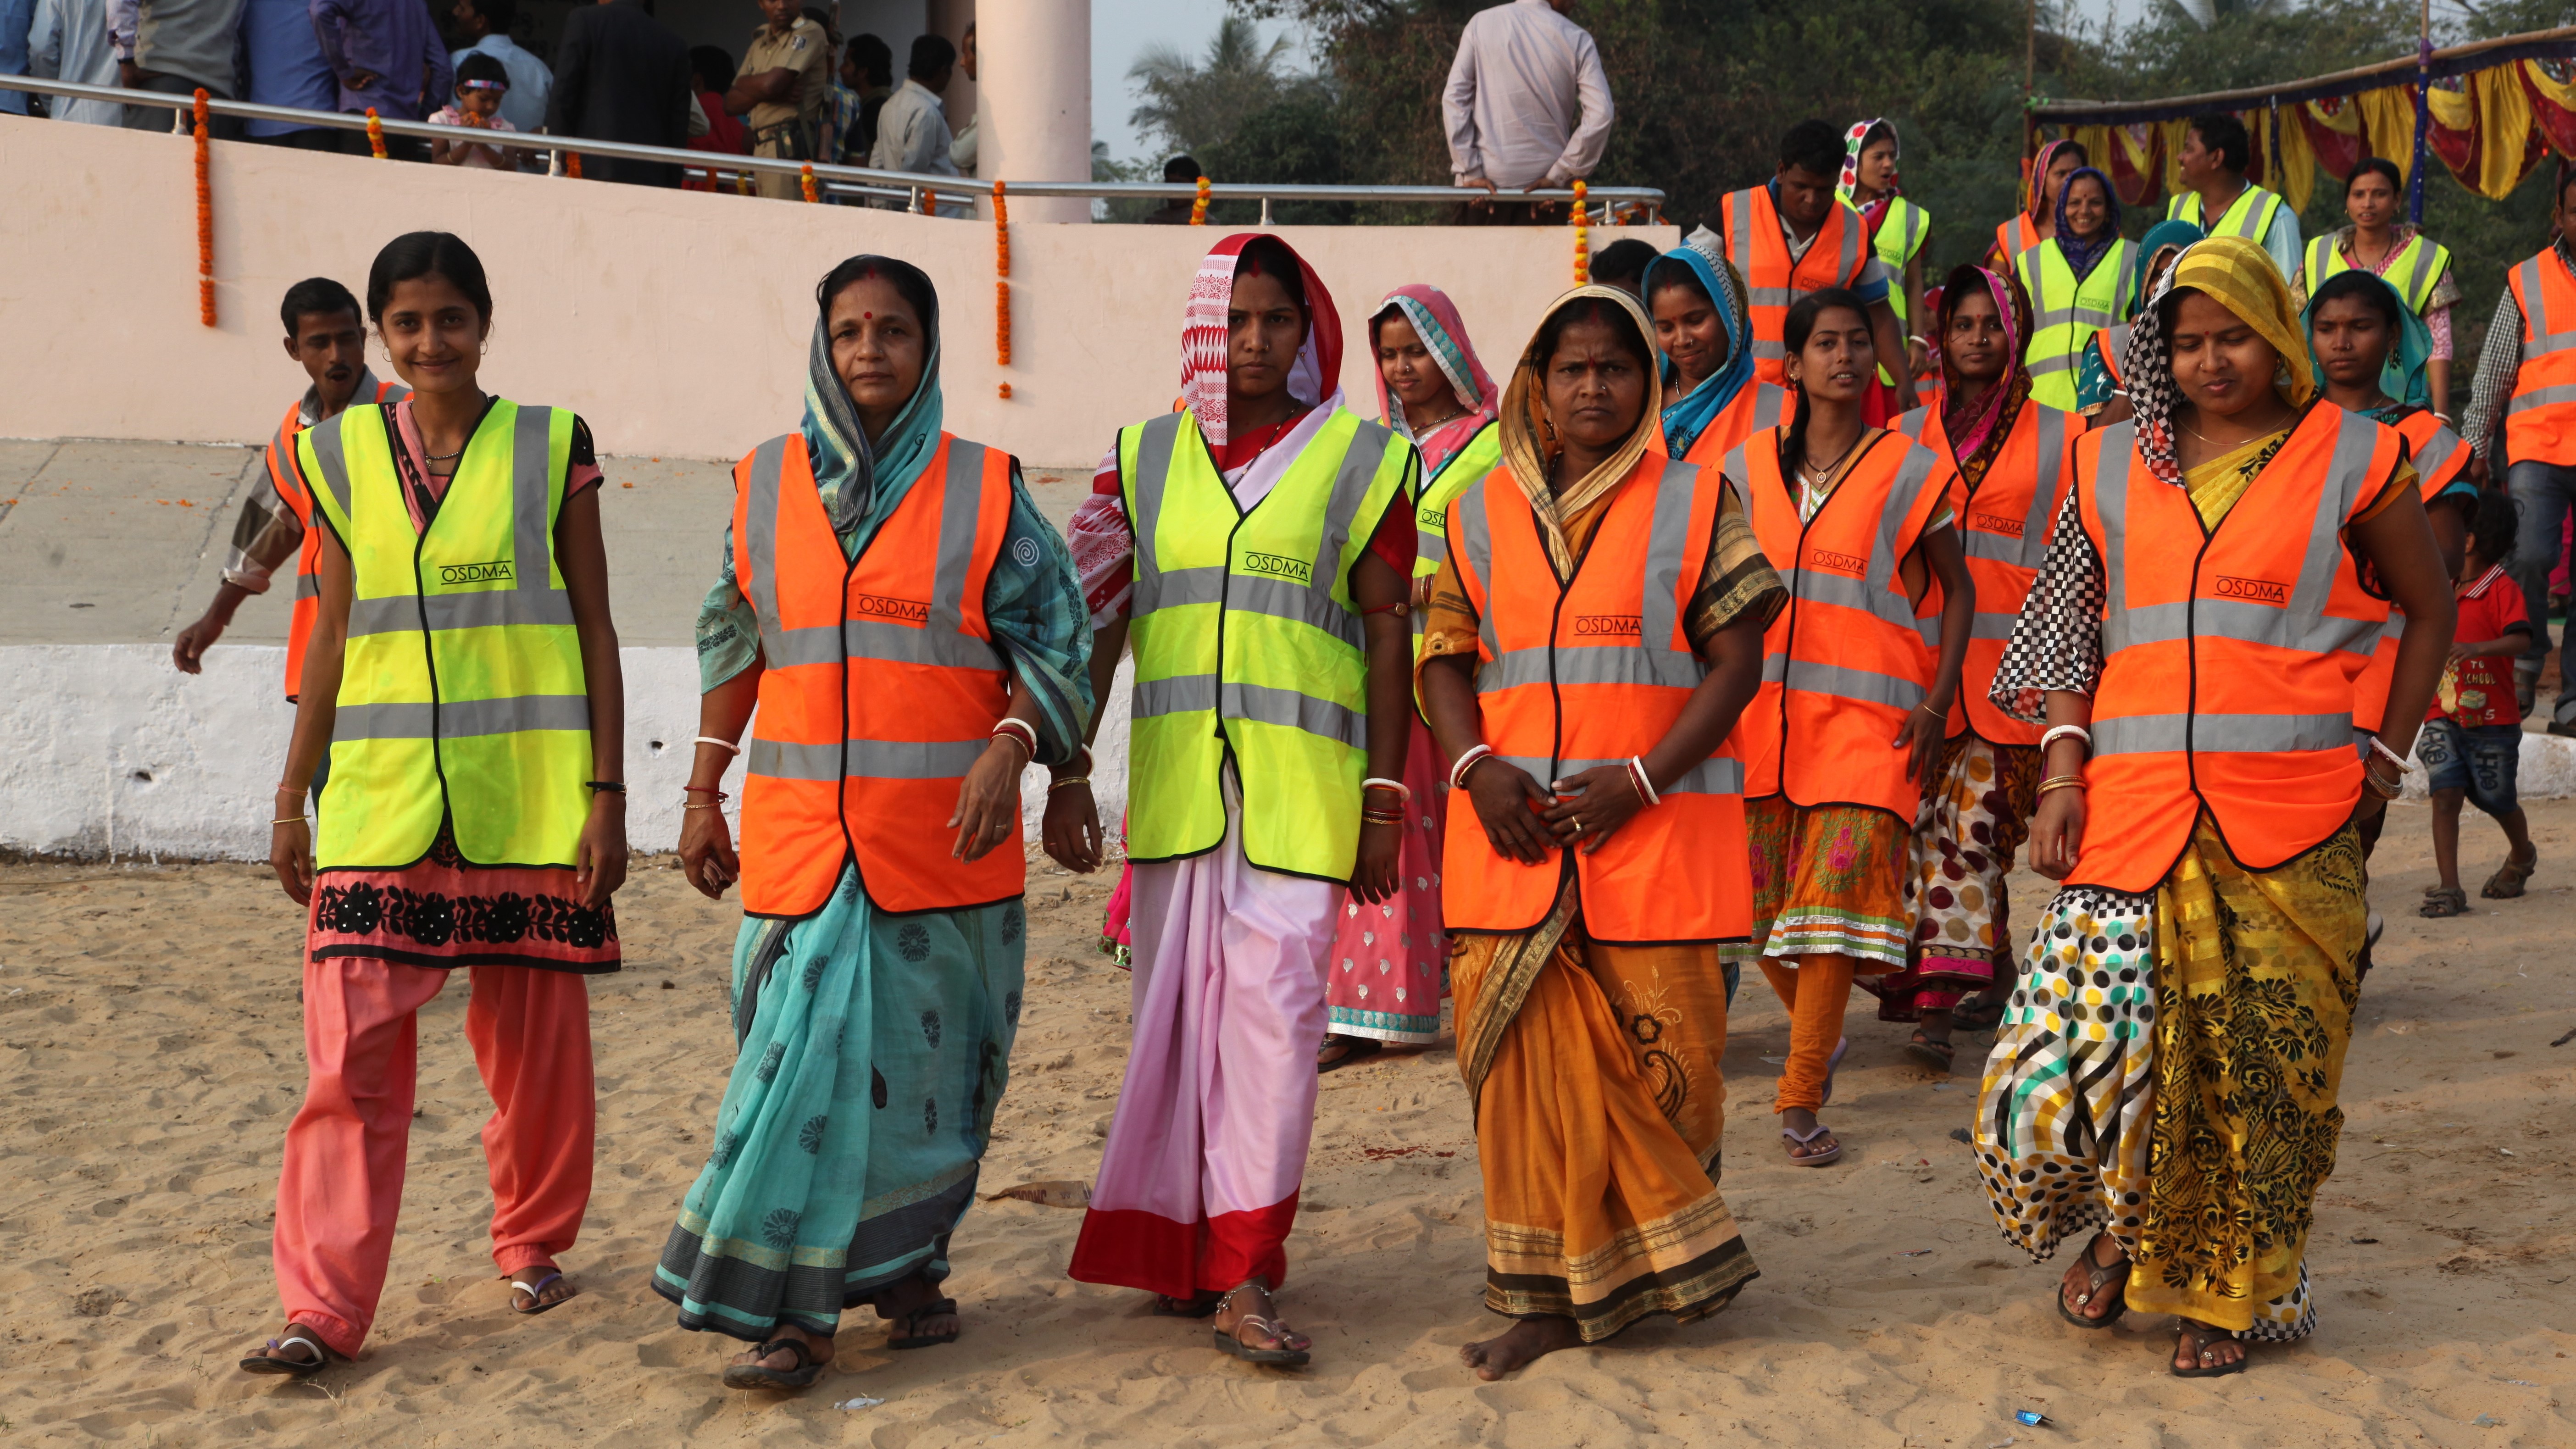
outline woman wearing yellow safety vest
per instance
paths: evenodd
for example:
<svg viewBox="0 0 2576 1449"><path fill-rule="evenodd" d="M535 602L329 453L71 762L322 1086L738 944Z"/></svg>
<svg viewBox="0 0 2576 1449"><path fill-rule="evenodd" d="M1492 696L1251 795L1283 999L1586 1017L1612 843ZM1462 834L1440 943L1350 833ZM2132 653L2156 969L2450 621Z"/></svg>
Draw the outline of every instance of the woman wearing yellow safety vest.
<svg viewBox="0 0 2576 1449"><path fill-rule="evenodd" d="M498 399L476 384L493 308L480 259L450 233L399 236L373 262L365 304L409 400L353 406L297 435L294 458L321 527L320 594L272 831L271 862L291 898L311 908L302 980L309 1084L285 1140L272 1259L289 1326L241 1368L300 1379L360 1350L382 1293L401 1192L416 1080L415 1020L457 966L474 970L465 1030L496 1111L482 1132L494 1198L492 1248L518 1314L542 1313L574 1295L554 1262L574 1242L590 1195L595 1107L585 974L617 971L620 953L609 899L626 875L621 679L598 516L599 471L587 429L569 411ZM304 785L328 750L332 767L317 834L304 817Z"/></svg>
<svg viewBox="0 0 2576 1449"><path fill-rule="evenodd" d="M2034 313L2034 329L2023 355L2031 380L2031 396L2046 406L2069 412L2077 407L2079 374L2086 345L2095 333L2128 320L2137 248L2120 235L2120 206L2106 175L2087 166L2072 173L2058 192L2055 235L2023 252L2015 268Z"/></svg>
<svg viewBox="0 0 2576 1449"><path fill-rule="evenodd" d="M1216 1348L1260 1364L1301 1365L1311 1344L1278 1319L1269 1294L1280 1285L1312 1128L1329 950L1346 901L1375 905L1394 895L1410 793L1400 777L1413 724L1407 603L1415 548L1413 447L1340 404L1340 321L1320 280L1275 236L1229 236L1202 263L1184 312L1182 409L1124 428L1073 525L1076 558L1124 557L1113 568L1086 567L1096 631L1091 674L1101 696L1131 631L1135 650L1128 837L1133 873L1133 1049L1070 1276L1157 1293L1157 1313L1214 1318ZM1043 833L1050 856L1077 872L1098 867L1100 828L1087 778L1058 774Z"/></svg>
<svg viewBox="0 0 2576 1449"><path fill-rule="evenodd" d="M2362 268L2386 280L2429 330L2431 350L2424 369L2431 411L2446 423L2457 422L2450 400L2450 372L2453 355L2452 308L2461 298L2448 250L2402 220L2404 183L2394 163L2382 157L2365 157L2345 181L2345 207L2352 224L2308 241L2303 265L2292 281L2293 301L2303 308L2328 278L2348 268Z"/></svg>
<svg viewBox="0 0 2576 1449"><path fill-rule="evenodd" d="M1443 846L1446 770L1426 729L1412 732L1402 780L1410 792L1396 895L1378 903L1346 902L1331 951L1326 995L1329 1032L1318 1055L1318 1069L1327 1071L1378 1054L1387 1044L1429 1045L1437 1039L1446 982L1448 940L1440 908L1439 863ZM1381 422L1412 442L1422 463L1411 615L1418 640L1432 578L1445 555L1444 511L1448 501L1500 463L1499 390L1481 363L1453 302L1436 287L1413 283L1390 292L1370 320Z"/></svg>
<svg viewBox="0 0 2576 1449"><path fill-rule="evenodd" d="M1928 366L1930 353L1915 320L1924 317L1922 255L1931 224L1929 212L1899 193L1897 134L1891 121L1878 118L1854 124L1846 133L1846 155L1838 187L1839 197L1862 215L1873 254L1893 273L1888 299L1900 331L1907 333L1907 368L1917 374ZM1893 372L1882 365L1881 380L1893 385Z"/></svg>
<svg viewBox="0 0 2576 1449"><path fill-rule="evenodd" d="M945 1284L950 1237L973 1200L1019 1021L1026 935L1019 781L1026 765L1074 761L1088 712L1085 611L1061 537L1035 506L1010 455L944 431L938 295L920 269L893 257L864 254L844 260L818 284L800 424L742 459L718 579L698 613L701 716L679 853L692 884L711 899L739 880L744 914L733 951L735 1057L703 1169L685 1197L651 1282L687 1327L752 1343L723 1369L728 1388L799 1389L819 1378L846 1312L865 1303L894 1324L887 1346L907 1350L955 1341L962 1320ZM728 833L720 783L738 753L745 767L739 854Z"/></svg>

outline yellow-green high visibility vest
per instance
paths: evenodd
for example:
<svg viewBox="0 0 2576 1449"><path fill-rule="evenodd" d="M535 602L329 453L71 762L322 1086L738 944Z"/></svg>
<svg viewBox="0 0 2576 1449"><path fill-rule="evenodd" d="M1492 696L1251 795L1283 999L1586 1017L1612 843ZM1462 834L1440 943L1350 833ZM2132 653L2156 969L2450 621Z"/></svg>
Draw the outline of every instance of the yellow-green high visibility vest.
<svg viewBox="0 0 2576 1449"><path fill-rule="evenodd" d="M401 491L388 412L375 405L354 406L298 435L297 455L321 516L350 554L354 583L330 759L333 808L322 812L314 857L318 868L400 868L426 856L447 819L462 857L478 865L571 866L588 812L592 759L585 677L573 614L554 548L555 526L564 500L574 420L569 411L494 399L460 457L457 470L426 529L415 531Z"/></svg>
<svg viewBox="0 0 2576 1449"><path fill-rule="evenodd" d="M1501 463L1501 434L1498 422L1490 421L1466 444L1449 456L1438 471L1421 480L1416 503L1417 550L1413 574L1416 579L1433 578L1447 557L1446 512L1449 502ZM1408 609L1417 656L1423 634L1424 616L1419 610Z"/></svg>
<svg viewBox="0 0 2576 1449"><path fill-rule="evenodd" d="M2200 226L2207 236L2234 235L2261 245L2283 203L2281 196L2249 182L2214 225L2203 220L2203 205L2197 191L2185 190L2169 200L2166 218L2187 221Z"/></svg>
<svg viewBox="0 0 2576 1449"><path fill-rule="evenodd" d="M1926 239L1930 222L1928 211L1901 196L1890 198L1873 241L1873 253L1892 272L1887 300L1902 336L1906 334L1910 323L1904 274ZM1896 377L1884 363L1878 368L1881 382L1893 387Z"/></svg>
<svg viewBox="0 0 2576 1449"><path fill-rule="evenodd" d="M1346 882L1355 866L1366 755L1366 666L1361 616L1349 590L1349 576L1386 509L1402 493L1417 464L1412 447L1387 428L1337 408L1264 497L1247 512L1239 506L1212 459L1194 417L1185 410L1121 429L1118 444L1122 496L1136 539L1130 637L1134 661L1128 838L1130 859L1148 863L1217 849L1227 830L1219 774L1230 757L1241 785L1241 845L1252 866L1289 874Z"/></svg>
<svg viewBox="0 0 2576 1449"><path fill-rule="evenodd" d="M2419 231L2379 273L2421 317L2434 290L2451 265L2448 249L2427 239ZM2340 232L2312 238L2308 246L2302 276L2303 296L2313 298L2326 280L2352 266L2337 243Z"/></svg>
<svg viewBox="0 0 2576 1449"><path fill-rule="evenodd" d="M2121 238L2079 284L2056 239L2052 238L2025 250L2015 265L2034 312L2033 334L2025 349L2025 363L2032 377L2032 398L2063 411L2075 410L2085 342L2095 333L2125 320L2137 255L2136 244Z"/></svg>

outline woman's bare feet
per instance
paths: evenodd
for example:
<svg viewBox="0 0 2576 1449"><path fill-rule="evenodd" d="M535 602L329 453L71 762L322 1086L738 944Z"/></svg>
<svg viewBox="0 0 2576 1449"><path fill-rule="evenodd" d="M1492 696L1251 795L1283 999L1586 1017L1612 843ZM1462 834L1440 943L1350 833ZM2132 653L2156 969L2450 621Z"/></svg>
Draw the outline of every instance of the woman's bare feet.
<svg viewBox="0 0 2576 1449"><path fill-rule="evenodd" d="M1494 1338L1465 1345L1461 1350L1461 1361L1485 1381L1495 1381L1549 1353L1581 1345L1582 1340L1575 1321L1565 1316L1542 1315L1520 1319L1508 1332Z"/></svg>
<svg viewBox="0 0 2576 1449"><path fill-rule="evenodd" d="M1264 1281L1256 1278L1234 1289L1216 1311L1212 1325L1214 1332L1231 1338L1244 1349L1255 1353L1275 1352L1302 1355L1312 1348L1312 1340L1279 1320Z"/></svg>

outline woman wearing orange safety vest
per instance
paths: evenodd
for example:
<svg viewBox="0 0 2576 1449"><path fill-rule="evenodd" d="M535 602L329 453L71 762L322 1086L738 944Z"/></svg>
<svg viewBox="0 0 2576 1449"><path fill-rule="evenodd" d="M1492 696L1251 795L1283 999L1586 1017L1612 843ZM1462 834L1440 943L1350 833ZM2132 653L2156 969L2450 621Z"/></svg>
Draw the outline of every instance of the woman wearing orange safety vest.
<svg viewBox="0 0 2576 1449"><path fill-rule="evenodd" d="M173 664L184 673L200 673L202 656L225 632L242 600L268 590L275 569L291 555L296 561L294 593L290 607L284 680L288 702L297 700L306 645L319 604L320 539L312 524L312 501L294 467L295 438L300 432L354 404L390 405L409 397L410 389L397 380L378 380L365 363L365 323L357 300L335 279L314 276L291 286L280 303L286 350L305 370L312 384L287 411L263 454L275 498L247 498L235 529L221 583L203 616L181 630L173 645Z"/></svg>
<svg viewBox="0 0 2576 1449"><path fill-rule="evenodd" d="M1976 595L1975 623L1945 743L1911 837L1904 887L1914 930L1908 968L1861 984L1880 998L1880 1020L1921 1022L1906 1051L1928 1067L1949 1071L1954 1008L1967 1010L1970 1029L1988 1029L2001 1016L1997 966L2013 959L2006 879L2037 801L2039 728L2005 715L1987 700L1992 675L2045 549L2049 526L2072 483L2071 453L2084 428L2079 418L2034 399L2024 354L2034 317L2018 279L1963 266L1947 277L1940 321L1947 402L1937 414L1921 408L1896 422L1897 429L1956 461L1959 482L1950 499ZM1962 996L1983 991L1985 999L1963 1009Z"/></svg>
<svg viewBox="0 0 2576 1449"><path fill-rule="evenodd" d="M949 1236L972 1202L1021 1011L1026 927L1018 783L1027 765L1074 759L1088 708L1087 632L1068 553L1032 501L1011 455L943 431L938 302L928 277L900 259L850 257L820 282L800 428L757 447L740 462L722 575L700 612L701 719L680 850L691 883L712 899L738 880L745 913L734 951L736 1063L716 1119L711 1155L686 1197L653 1279L685 1328L720 1332L755 1344L724 1368L730 1388L803 1388L829 1363L843 1310L866 1303L893 1323L891 1348L950 1343L961 1331L956 1302L943 1294ZM729 841L721 782L738 754L744 766L740 851Z"/></svg>
<svg viewBox="0 0 2576 1449"><path fill-rule="evenodd" d="M2218 236L2190 248L2137 322L2129 357L2136 420L2087 435L2076 451L2076 481L1990 694L2011 715L2048 722L2032 866L2066 885L2041 919L1987 1071L1973 1139L1992 1207L2007 1235L2042 1259L2070 1232L2101 1226L2057 1290L2059 1315L2081 1328L2108 1328L2129 1310L2181 1317L2169 1371L2198 1378L2242 1371L2249 1341L2289 1342L2312 1331L2317 1307L2304 1260L2316 1193L2335 1163L2339 1084L2365 935L2364 871L2353 825L2394 797L2450 638L2452 597L2400 434L2369 417L2320 401L2284 280L2254 241ZM2407 615L2382 729L2357 755L2351 729L2354 681L2368 660L2388 600Z"/></svg>
<svg viewBox="0 0 2576 1449"><path fill-rule="evenodd" d="M1789 397L1783 388L1756 379L1744 282L1732 264L1694 245L1684 245L1649 262L1641 282L1662 359L1660 374L1664 400L1661 415L1664 449L1673 458L1712 467L1753 431L1775 426L1784 418Z"/></svg>
<svg viewBox="0 0 2576 1449"><path fill-rule="evenodd" d="M2472 478L2484 488L2497 476L2521 510L2521 525L2508 575L2522 591L2533 633L2529 648L2514 661L2517 701L2525 717L2536 708L2538 682L2549 654L2552 579L2569 557L2568 531L2576 506L2576 167L2562 161L2554 185L2550 243L2511 269L2488 329L2460 431L2475 451ZM2562 624L2559 643L2561 686L2547 727L2551 734L2576 737L2576 628Z"/></svg>
<svg viewBox="0 0 2576 1449"><path fill-rule="evenodd" d="M1452 501L1417 673L1426 716L1453 775L1443 875L1443 914L1460 944L1452 965L1461 1066L1474 1108L1487 1220L1487 1307L1521 1322L1462 1354L1489 1381L1556 1349L1597 1342L1657 1312L1688 1322L1722 1308L1756 1272L1714 1181L1723 1120L1726 1007L1719 942L1744 940L1752 924L1739 758L1723 741L1758 687L1761 628L1785 597L1718 470L1667 458L1659 434L1659 384L1647 317L1626 291L1586 285L1552 305L1508 386L1500 418L1504 462Z"/></svg>
<svg viewBox="0 0 2576 1449"><path fill-rule="evenodd" d="M1749 948L1791 1015L1790 1049L1774 1101L1791 1163L1816 1167L1838 1160L1842 1147L1815 1115L1830 1098L1844 1012L1856 974L1903 970L1913 926L1902 896L1907 843L1942 748L1978 606L1949 501L1956 469L1948 453L1863 424L1862 399L1877 367L1867 312L1852 293L1830 289L1809 294L1790 309L1784 326L1798 408L1790 424L1756 433L1726 458L1723 470L1744 496L1761 551L1779 567L1791 599L1766 630L1762 690L1733 736L1745 764L1755 908ZM1942 604L1929 633L1916 612L1937 584Z"/></svg>

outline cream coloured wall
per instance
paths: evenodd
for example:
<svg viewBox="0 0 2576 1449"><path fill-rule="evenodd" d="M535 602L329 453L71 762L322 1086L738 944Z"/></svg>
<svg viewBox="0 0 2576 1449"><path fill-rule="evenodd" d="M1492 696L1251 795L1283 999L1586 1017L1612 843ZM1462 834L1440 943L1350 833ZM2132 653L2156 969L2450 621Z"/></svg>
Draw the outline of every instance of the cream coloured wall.
<svg viewBox="0 0 2576 1449"><path fill-rule="evenodd" d="M508 395L577 409L609 452L731 459L796 419L817 278L841 257L875 249L921 264L941 289L948 426L1043 465L1090 466L1122 423L1166 409L1177 391L1179 315L1196 261L1221 234L1211 229L1016 222L1012 227L1013 366L995 365L994 234L990 224L214 143L211 156L219 327L198 325L192 147L179 137L0 116L0 386L0 436L246 441L273 427L279 400L301 386L277 347L276 299L298 278L328 273L359 291L375 250L400 231L437 228L463 234L486 260L497 304L485 385ZM1362 412L1374 410L1362 320L1371 303L1398 284L1429 280L1453 295L1491 370L1505 374L1546 304L1569 284L1572 240L1565 228L1280 228L1325 280L1347 324L1343 385ZM1671 247L1672 227L1622 231Z"/></svg>

